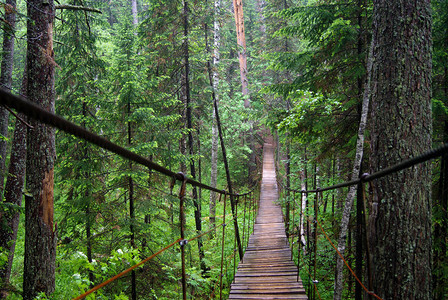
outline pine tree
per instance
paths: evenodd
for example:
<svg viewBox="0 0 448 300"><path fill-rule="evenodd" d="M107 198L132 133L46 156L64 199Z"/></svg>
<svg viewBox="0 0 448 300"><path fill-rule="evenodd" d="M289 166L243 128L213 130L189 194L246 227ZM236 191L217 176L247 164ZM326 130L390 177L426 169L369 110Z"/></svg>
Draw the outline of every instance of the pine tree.
<svg viewBox="0 0 448 300"><path fill-rule="evenodd" d="M377 171L407 158L416 156L431 147L431 13L429 1L401 1L378 1L374 2L373 21L372 110L371 137L371 156L370 167L372 171ZM429 164L424 163L377 180L374 185L373 200L370 210L369 238L373 257L373 290L384 299L432 299L431 272L431 170Z"/></svg>
<svg viewBox="0 0 448 300"><path fill-rule="evenodd" d="M55 129L32 120L33 129L28 130L27 147L25 210L25 224L26 228L25 247L25 259L23 283L23 299L33 299L40 291L50 295L55 290L55 262L57 234L53 218L54 214L54 172L55 150ZM41 106L47 110L54 112L55 99L54 82L54 70L55 66L53 46L53 31L55 7L52 0L32 0L27 2L27 13L28 17L27 32L28 47L27 56L27 73L28 81L27 96L29 100Z"/></svg>

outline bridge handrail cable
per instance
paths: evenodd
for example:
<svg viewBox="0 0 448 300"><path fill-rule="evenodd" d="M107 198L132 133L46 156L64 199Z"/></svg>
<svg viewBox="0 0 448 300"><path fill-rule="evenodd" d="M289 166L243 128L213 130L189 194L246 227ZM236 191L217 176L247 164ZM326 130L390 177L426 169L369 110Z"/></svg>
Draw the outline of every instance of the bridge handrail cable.
<svg viewBox="0 0 448 300"><path fill-rule="evenodd" d="M131 151L112 142L101 136L94 133L51 112L44 109L38 105L20 96L14 95L0 86L0 104L4 106L18 111L34 119L80 138L123 157L167 176L174 178L179 181L183 181L184 177L178 173L172 171L146 158ZM187 177L186 182L191 185L206 189L220 194L224 194L224 191L197 181ZM244 196L252 191L242 194L233 194L233 196Z"/></svg>
<svg viewBox="0 0 448 300"><path fill-rule="evenodd" d="M182 186L179 198L185 197L185 185L188 184L209 190L225 196L230 195L238 198L244 196L253 195L256 188L257 184L252 187L250 191L242 194L234 193L230 194L228 191L215 188L187 177L181 173L176 173L144 157L114 143L101 136L94 133L59 116L20 96L14 95L0 86L0 105L8 109L14 109L19 112L42 123L56 128L89 142L129 160L172 178L171 187L171 195L176 181L182 181ZM213 232L219 227L223 227L223 231L227 224L234 221L238 218L238 213L234 213L232 218L226 223L224 218L223 223L212 228L189 239L180 238L163 248L157 252L118 274L87 291L74 299L83 299L88 295L107 285L145 263L151 260L177 244L181 246L182 253L186 244L203 236ZM183 291L184 300L186 295L186 291L184 286ZM185 223L185 216L181 217L182 219L181 224ZM185 275L184 273L181 280L185 281ZM181 203L181 215L183 209ZM184 265L184 258L181 263ZM249 227L251 222L248 222ZM255 207L255 200L253 204ZM233 250L233 257L235 253Z"/></svg>
<svg viewBox="0 0 448 300"><path fill-rule="evenodd" d="M303 194L314 193L318 193L322 192L350 186L357 185L362 182L369 182L379 178L381 178L411 167L416 165L436 158L448 153L448 143L447 143L435 149L431 149L417 156L413 157L391 166L384 169L378 171L372 174L365 173L355 180L348 181L337 184L322 188L318 188L309 190L300 190L292 189L287 187L280 181L281 186L287 190L294 192Z"/></svg>

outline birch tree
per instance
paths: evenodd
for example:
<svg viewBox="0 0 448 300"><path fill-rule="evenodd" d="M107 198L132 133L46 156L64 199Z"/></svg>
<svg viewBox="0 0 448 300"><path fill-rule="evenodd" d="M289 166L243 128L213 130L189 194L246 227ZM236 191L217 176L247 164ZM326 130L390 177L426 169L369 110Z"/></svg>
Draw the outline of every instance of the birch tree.
<svg viewBox="0 0 448 300"><path fill-rule="evenodd" d="M365 131L367 124L367 120L370 98L370 77L369 81L366 85L363 97L362 105L361 118L360 120L356 145L356 152L351 175L351 180L355 180L359 178L364 151ZM340 230L338 242L338 251L343 255L344 255L346 247L347 232L354 200L356 193L357 187L356 185L350 187L346 198L341 220ZM341 258L337 256L336 273L334 291L334 299L340 300L342 296L343 284L343 272L344 264ZM373 42L372 42L369 53L368 68L368 74L371 73L372 64L373 56L372 58Z"/></svg>
<svg viewBox="0 0 448 300"><path fill-rule="evenodd" d="M218 152L219 135L217 126L215 105L214 107L213 102L219 107L219 75L218 70L220 59L220 47L221 39L220 32L221 0L214 0L214 22L213 51L212 68L209 68L209 74L211 71L211 83L213 94L212 104L213 108L212 123L212 134L211 157L211 167L210 184L213 188L217 186ZM210 222L211 227L215 227L216 203L217 196L215 192L210 192L209 208Z"/></svg>

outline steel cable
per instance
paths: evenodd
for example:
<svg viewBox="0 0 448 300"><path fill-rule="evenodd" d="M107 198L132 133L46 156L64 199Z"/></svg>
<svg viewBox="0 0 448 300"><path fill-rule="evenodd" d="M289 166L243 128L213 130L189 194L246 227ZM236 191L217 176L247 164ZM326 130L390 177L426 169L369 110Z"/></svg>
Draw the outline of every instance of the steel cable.
<svg viewBox="0 0 448 300"><path fill-rule="evenodd" d="M410 158L399 163L386 168L371 174L366 173L358 179L341 183L323 188L319 188L311 190L298 190L292 189L285 187L280 181L280 185L287 190L296 192L301 193L315 193L327 191L359 184L361 182L369 182L378 179L416 165L431 160L448 153L448 143L445 144L435 149L431 149L417 156Z"/></svg>

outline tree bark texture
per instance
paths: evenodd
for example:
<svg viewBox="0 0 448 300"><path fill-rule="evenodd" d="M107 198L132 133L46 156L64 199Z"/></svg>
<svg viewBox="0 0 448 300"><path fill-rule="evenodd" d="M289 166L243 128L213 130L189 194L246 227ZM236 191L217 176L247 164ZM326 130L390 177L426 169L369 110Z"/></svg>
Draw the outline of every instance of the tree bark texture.
<svg viewBox="0 0 448 300"><path fill-rule="evenodd" d="M23 299L33 299L40 291L50 295L55 289L55 274L56 232L54 228L53 211L54 207L53 202L55 146L55 129L31 120L33 128L28 130L27 146L25 213L25 255L24 262ZM28 36L27 63L28 84L27 93L28 99L49 111L54 112L55 100L54 79L53 25L55 8L53 0L28 0L27 5L28 20L27 25Z"/></svg>
<svg viewBox="0 0 448 300"><path fill-rule="evenodd" d="M4 198L3 202L21 207L22 201L26 170L26 148L27 128L25 124L19 120L16 121L9 166L8 175L5 186ZM0 212L0 219L4 222L0 228L0 248L8 250L8 260L5 266L0 269L0 282L1 286L0 297L2 299L8 295L7 288L10 278L15 249L20 215L18 210L7 211ZM26 94L27 80L25 69L22 85L22 95ZM23 114L18 115L23 119L27 119Z"/></svg>
<svg viewBox="0 0 448 300"><path fill-rule="evenodd" d="M4 7L5 9L5 21L3 24L3 52L1 65L0 84L4 89L10 90L12 86L13 59L14 57L14 34L16 19L16 0L7 0ZM0 140L0 196L3 195L3 188L4 178L6 175L6 168L5 164L6 158L7 140ZM4 107L0 107L0 135L6 138L8 134L9 112Z"/></svg>
<svg viewBox="0 0 448 300"><path fill-rule="evenodd" d="M213 93L213 102L215 102L219 108L219 96L218 92L219 84L219 77L218 68L220 60L220 27L221 5L221 0L214 0L214 21L213 54L213 59L212 78L211 82ZM210 185L213 187L217 187L218 163L218 152L219 136L216 118L216 111L212 102L213 109L212 134L211 157ZM209 208L210 222L211 227L215 227L216 203L217 196L215 192L210 192Z"/></svg>
<svg viewBox="0 0 448 300"><path fill-rule="evenodd" d="M370 166L372 172L377 171L423 152L431 147L431 19L430 0L397 1L377 0L374 2L373 21L373 47L372 87L371 157ZM373 201L370 208L369 233L374 272L373 287L374 292L384 299L431 299L431 172L429 164L421 164L373 182Z"/></svg>
<svg viewBox="0 0 448 300"><path fill-rule="evenodd" d="M242 92L243 96L247 96L244 99L244 105L246 108L250 107L250 101L248 97L249 93L248 87L247 70L247 63L246 44L245 33L244 18L242 0L233 0L234 12L236 29L237 37L237 42L239 49L239 54L240 75L242 87Z"/></svg>

